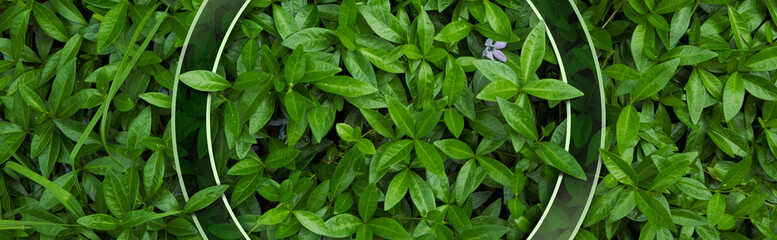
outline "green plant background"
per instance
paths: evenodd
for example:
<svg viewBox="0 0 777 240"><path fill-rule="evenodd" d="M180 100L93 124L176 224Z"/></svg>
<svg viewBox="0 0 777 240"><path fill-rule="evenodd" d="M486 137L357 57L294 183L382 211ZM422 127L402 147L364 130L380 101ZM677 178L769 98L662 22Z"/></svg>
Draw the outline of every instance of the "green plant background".
<svg viewBox="0 0 777 240"><path fill-rule="evenodd" d="M579 59L581 47L555 55L541 22L526 2L514 0L474 1L433 0L251 1L230 37L217 71L187 71L179 77L183 86L177 107L200 115L176 114L178 143L172 143L171 111L174 76L184 39L202 1L101 0L0 1L0 167L0 238L45 239L138 239L201 238L190 213L197 213L207 237L229 239L242 238L217 198L224 192L243 228L255 239L383 238L388 239L515 239L527 237L547 206L558 174L588 180L582 169L597 156L575 160L583 145L577 140L565 151L566 132L574 139L607 139L602 149L603 172L590 209L577 239L776 239L777 169L777 103L775 29L777 2L768 0L608 0L575 2L590 31L603 70L607 126L602 132L591 131L599 116L574 115L582 121L568 130L565 101L596 93L595 86L575 88L563 81L559 58L570 69L582 69L592 62ZM206 142L205 91L212 95L214 162L223 184L215 187ZM180 170L192 195L185 202L174 167L173 144L179 144ZM504 52L506 62L483 58L483 50ZM574 223L556 214L551 220L562 230ZM569 12L543 18L556 23L569 19ZM486 39L507 43L504 49L488 49ZM571 108L580 112L593 104L572 100Z"/></svg>

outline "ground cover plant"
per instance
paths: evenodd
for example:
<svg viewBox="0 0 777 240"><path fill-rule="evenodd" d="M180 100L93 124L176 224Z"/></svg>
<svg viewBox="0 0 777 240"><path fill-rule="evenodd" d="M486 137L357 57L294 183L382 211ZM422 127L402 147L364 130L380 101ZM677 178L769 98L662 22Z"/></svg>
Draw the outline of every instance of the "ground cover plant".
<svg viewBox="0 0 777 240"><path fill-rule="evenodd" d="M0 1L0 165L0 237L32 239L76 238L99 239L200 238L190 213L197 213L208 238L242 239L236 225L215 219L224 215L220 194L225 194L243 228L253 239L412 239L518 239L527 237L547 205L558 173L581 179L589 178L564 146L567 130L565 102L591 93L592 89L578 89L562 81L559 59L574 63L574 52L554 53L543 23L525 1L382 0L252 1L230 36L217 71L188 71L178 78L192 92L211 93L212 132L207 134L205 124L180 115L177 136L196 147L181 155L202 160L181 162L181 173L196 189L185 202L174 165L171 118L173 78L184 39L201 1L52 0L48 1ZM777 105L775 27L777 3L767 0L601 0L575 2L587 24L602 67L607 126L602 133L586 132L586 126L570 129L571 137L606 136L602 150L603 174L578 239L775 239L777 234L777 187ZM205 138L213 134L214 161L221 185L213 183ZM206 105L205 99L176 103L182 108Z"/></svg>

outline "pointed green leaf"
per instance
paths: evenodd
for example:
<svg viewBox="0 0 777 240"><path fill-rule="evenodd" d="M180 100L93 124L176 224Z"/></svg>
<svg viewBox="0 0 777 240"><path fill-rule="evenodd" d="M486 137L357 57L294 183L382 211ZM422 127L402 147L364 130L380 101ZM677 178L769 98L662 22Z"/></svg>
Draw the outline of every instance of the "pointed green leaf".
<svg viewBox="0 0 777 240"><path fill-rule="evenodd" d="M564 149L552 143L546 142L540 142L536 151L537 155L539 155L546 163L555 168L565 173L582 180L586 180L588 178L582 168L575 158L568 152Z"/></svg>

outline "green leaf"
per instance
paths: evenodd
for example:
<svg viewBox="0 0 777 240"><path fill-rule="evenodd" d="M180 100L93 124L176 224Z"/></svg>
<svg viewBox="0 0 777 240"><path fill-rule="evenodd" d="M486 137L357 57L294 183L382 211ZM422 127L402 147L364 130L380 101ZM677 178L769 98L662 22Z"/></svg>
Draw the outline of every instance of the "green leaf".
<svg viewBox="0 0 777 240"><path fill-rule="evenodd" d="M307 115L310 128L314 138L316 139L316 142L320 142L326 135L330 130L334 123L336 114L336 109L330 101L326 101L320 105L317 105L313 108L309 110Z"/></svg>
<svg viewBox="0 0 777 240"><path fill-rule="evenodd" d="M310 52L320 51L325 49L338 42L337 34L331 30L323 28L306 28L283 39L282 45L289 48L294 49L300 46L304 47L305 51ZM276 24L278 20L276 17Z"/></svg>
<svg viewBox="0 0 777 240"><path fill-rule="evenodd" d="M301 30L298 24L291 13L282 7L274 3L272 7L273 19L279 34L282 39L286 39L291 35Z"/></svg>
<svg viewBox="0 0 777 240"><path fill-rule="evenodd" d="M132 210L130 205L129 198L130 193L126 192L121 180L117 177L113 171L108 171L106 177L102 183L104 197L106 205L112 214L120 218Z"/></svg>
<svg viewBox="0 0 777 240"><path fill-rule="evenodd" d="M418 209L422 216L426 216L429 212L435 209L436 207L435 199L431 188L427 182L414 172L407 173L412 176L406 176L410 181L410 185L409 190L414 206Z"/></svg>
<svg viewBox="0 0 777 240"><path fill-rule="evenodd" d="M52 119L61 132L70 139L77 142L83 133L84 139L83 144L87 145L94 144L99 144L100 141L97 134L92 131L85 131L86 125L80 122L70 119Z"/></svg>
<svg viewBox="0 0 777 240"><path fill-rule="evenodd" d="M369 84L359 80L350 77L344 76L335 76L317 81L314 84L315 86L323 91L328 92L346 97L358 97L374 93L378 91L378 89Z"/></svg>
<svg viewBox="0 0 777 240"><path fill-rule="evenodd" d="M62 23L50 9L43 5L37 2L33 2L32 7L33 13L36 20L44 32L53 38L61 42L67 42L69 38L69 35L65 29L64 25Z"/></svg>
<svg viewBox="0 0 777 240"><path fill-rule="evenodd" d="M83 25L87 25L86 21L73 2L69 1L61 0L56 0L51 2L53 2L58 13L67 19L73 22Z"/></svg>
<svg viewBox="0 0 777 240"><path fill-rule="evenodd" d="M502 37L507 38L511 37L513 35L512 31L512 27L510 25L510 21L504 11L500 7L495 4L488 1L484 1L486 22L488 22L492 29L498 34Z"/></svg>
<svg viewBox="0 0 777 240"><path fill-rule="evenodd" d="M411 138L415 138L415 128L414 121L412 118L412 116L405 106L397 100L392 97L386 97L386 101L388 108L389 113L392 119L392 120L399 130Z"/></svg>
<svg viewBox="0 0 777 240"><path fill-rule="evenodd" d="M478 168L477 168L475 164L476 160L470 159L462 166L457 177L454 190L456 197L456 202L461 205L466 201L471 193L478 187L485 177L485 172Z"/></svg>
<svg viewBox="0 0 777 240"><path fill-rule="evenodd" d="M382 114L374 110L366 108L359 108L360 111L367 121L373 128L376 132L390 139L395 139L394 129L388 119Z"/></svg>
<svg viewBox="0 0 777 240"><path fill-rule="evenodd" d="M206 207L215 201L228 189L229 185L219 185L215 186L212 186L201 190L194 194L187 202L185 206L183 211L186 213L191 213L202 209Z"/></svg>
<svg viewBox="0 0 777 240"><path fill-rule="evenodd" d="M137 96L139 97L150 104L161 108L170 109L172 104L172 97L169 95L163 93L155 92L148 92L140 94Z"/></svg>
<svg viewBox="0 0 777 240"><path fill-rule="evenodd" d="M553 167L565 173L574 177L582 180L586 180L588 178L582 168L575 158L568 152L564 149L552 143L546 142L540 142L536 151L537 155L541 158L548 164Z"/></svg>
<svg viewBox="0 0 777 240"><path fill-rule="evenodd" d="M668 160L671 164L663 169L659 169L659 174L655 178L651 186L650 190L661 192L670 186L674 184L685 174L689 167L689 166L698 155L695 151L690 153L685 153L673 155L668 158Z"/></svg>
<svg viewBox="0 0 777 240"><path fill-rule="evenodd" d="M447 177L444 170L443 160L433 145L423 141L414 141L415 147L415 151L416 155L420 161L423 166L432 173L442 178Z"/></svg>
<svg viewBox="0 0 777 240"><path fill-rule="evenodd" d="M384 217L370 220L367 224L373 232L376 235L382 238L393 240L407 240L412 239L410 235L396 220L389 218Z"/></svg>
<svg viewBox="0 0 777 240"><path fill-rule="evenodd" d="M768 195L764 193L754 193L738 203L737 203L732 215L737 216L747 216L752 214L759 210L764 204L766 199L767 199Z"/></svg>
<svg viewBox="0 0 777 240"><path fill-rule="evenodd" d="M663 32L667 32L671 30L666 20L663 16L653 13L647 15L647 19L651 26L652 26L657 30L659 30Z"/></svg>
<svg viewBox="0 0 777 240"><path fill-rule="evenodd" d="M742 71L770 71L777 70L777 47L770 47L762 50L748 58L748 59L742 67Z"/></svg>
<svg viewBox="0 0 777 240"><path fill-rule="evenodd" d="M740 110L744 102L745 95L744 80L739 72L733 72L729 77L725 84L723 92L723 106L724 120L727 121L731 120Z"/></svg>
<svg viewBox="0 0 777 240"><path fill-rule="evenodd" d="M441 150L447 155L452 158L456 159L460 159L462 160L471 158L475 156L471 148L465 143L459 140L455 139L445 139L439 140L434 142L434 145Z"/></svg>
<svg viewBox="0 0 777 240"><path fill-rule="evenodd" d="M241 160L230 167L227 173L229 175L247 175L262 171L263 171L263 167L260 163L259 159L256 159L249 157L248 158Z"/></svg>
<svg viewBox="0 0 777 240"><path fill-rule="evenodd" d="M361 219L365 221L369 220L377 209L378 199L380 193L377 187L373 184L364 188L364 190L359 197L358 208Z"/></svg>
<svg viewBox="0 0 777 240"><path fill-rule="evenodd" d="M165 167L164 155L159 152L154 152L149 158L146 163L143 172L143 180L144 188L146 191L146 195L153 196L156 191L161 187L164 175Z"/></svg>
<svg viewBox="0 0 777 240"><path fill-rule="evenodd" d="M676 6L672 6L681 8L673 14L671 22L671 30L669 34L669 47L672 48L676 47L680 40L686 33L690 26L692 19L691 17L693 13L694 6L689 5L684 3L684 1L693 1L691 0L685 0L681 1L662 1L659 5L666 3L681 3L684 5ZM694 34L690 34L689 37L692 35Z"/></svg>
<svg viewBox="0 0 777 240"><path fill-rule="evenodd" d="M47 190L52 192L54 197L69 211L76 214L76 216L80 217L85 215L83 210L80 204L76 198L72 194L56 184L43 177L23 166L13 161L8 161L10 162L5 163L6 167L30 179L44 187Z"/></svg>
<svg viewBox="0 0 777 240"><path fill-rule="evenodd" d="M358 10L356 6L356 0L344 0L340 5L338 13L338 23L340 26L349 27L353 26L355 24L358 14Z"/></svg>
<svg viewBox="0 0 777 240"><path fill-rule="evenodd" d="M518 105L498 97L498 104L501 111L508 123L515 131L524 136L532 140L538 140L539 138L535 123L533 114L527 111L522 107Z"/></svg>
<svg viewBox="0 0 777 240"><path fill-rule="evenodd" d="M412 177L407 169L394 176L389 184L385 194L384 205L384 210L387 211L392 208L403 199L412 183Z"/></svg>
<svg viewBox="0 0 777 240"><path fill-rule="evenodd" d="M631 6L637 13L641 14L645 14L648 12L648 8L645 4L643 0L628 0L628 1Z"/></svg>
<svg viewBox="0 0 777 240"><path fill-rule="evenodd" d="M676 227L674 223L668 210L656 199L648 193L642 190L636 190L636 199L637 205L639 209L647 218L650 223L656 226L664 227L676 232Z"/></svg>
<svg viewBox="0 0 777 240"><path fill-rule="evenodd" d="M710 50L701 47L689 45L685 45L683 46L679 46L672 49L664 55L663 54L662 59L680 59L679 66L693 65L698 64L711 59L715 58L718 54Z"/></svg>
<svg viewBox="0 0 777 240"><path fill-rule="evenodd" d="M461 134L464 128L464 121L463 116L457 111L459 110L450 109L444 112L444 121L448 129L453 135L454 137L458 138Z"/></svg>
<svg viewBox="0 0 777 240"><path fill-rule="evenodd" d="M518 86L511 81L505 80L498 80L490 83L478 93L476 97L479 99L490 101L497 101L498 98L509 99L515 96L519 91Z"/></svg>
<svg viewBox="0 0 777 240"><path fill-rule="evenodd" d="M743 183L743 181L747 176L750 170L752 162L752 157L745 157L744 159L738 162L731 167L726 173L722 179L722 184L721 189L726 190L724 189L729 189L739 185Z"/></svg>
<svg viewBox="0 0 777 240"><path fill-rule="evenodd" d="M343 58L343 62L352 77L356 79L364 82L376 87L378 86L377 84L376 75L374 70L368 59L358 51L345 51Z"/></svg>
<svg viewBox="0 0 777 240"><path fill-rule="evenodd" d="M296 91L290 91L285 95L284 102L288 115L291 120L300 121L304 118L307 110L307 99L300 93Z"/></svg>
<svg viewBox="0 0 777 240"><path fill-rule="evenodd" d="M338 73L342 71L342 69L336 65L325 61L316 60L312 60L308 59L304 76L301 82L313 82L331 77Z"/></svg>
<svg viewBox="0 0 777 240"><path fill-rule="evenodd" d="M735 9L732 6L728 5L727 8L729 20L734 41L738 49L743 50L747 50L751 37L751 32L749 28L748 24L743 16Z"/></svg>
<svg viewBox="0 0 777 240"><path fill-rule="evenodd" d="M339 136L344 140L350 142L356 142L360 138L361 130L357 131L352 127L349 125L345 123L339 123L337 124L336 125L336 130Z"/></svg>
<svg viewBox="0 0 777 240"><path fill-rule="evenodd" d="M287 165L293 161L301 151L293 147L286 147L284 148L280 148L273 151L269 154L265 160L265 165L270 168L279 168Z"/></svg>
<svg viewBox="0 0 777 240"><path fill-rule="evenodd" d="M506 64L501 62L489 60L474 60L473 63L477 69L479 71L488 79L494 82L502 80L506 80L518 84L518 75Z"/></svg>
<svg viewBox="0 0 777 240"><path fill-rule="evenodd" d="M729 128L723 128L718 125L717 127L712 127L707 130L707 134L710 138L723 152L732 157L737 156L745 157L750 155L748 150L749 150L747 142L742 135Z"/></svg>
<svg viewBox="0 0 777 240"><path fill-rule="evenodd" d="M656 94L664 88L674 74L680 62L680 59L674 59L664 63L652 66L646 70L641 79L633 91L631 96L632 102L640 101Z"/></svg>
<svg viewBox="0 0 777 240"><path fill-rule="evenodd" d="M126 1L121 1L112 7L104 16L99 28L97 38L97 51L100 52L104 49L110 45L116 40L123 29L126 21L127 10L127 6Z"/></svg>
<svg viewBox="0 0 777 240"><path fill-rule="evenodd" d="M197 234L197 229L189 220L179 217L167 222L166 231L176 236L185 236Z"/></svg>
<svg viewBox="0 0 777 240"><path fill-rule="evenodd" d="M472 29L473 25L468 22L469 21L463 20L459 20L450 23L443 28L435 37L434 39L441 42L456 42L465 38L469 34Z"/></svg>
<svg viewBox="0 0 777 240"><path fill-rule="evenodd" d="M664 14L674 12L686 6L687 6L693 2L693 0L660 0L654 8L653 6L653 12L657 14Z"/></svg>
<svg viewBox="0 0 777 240"><path fill-rule="evenodd" d="M539 98L550 100L565 100L580 97L584 95L582 92L569 84L558 80L552 79L540 79L542 80L532 81L521 88L521 92L524 92Z"/></svg>
<svg viewBox="0 0 777 240"><path fill-rule="evenodd" d="M765 78L759 76L748 74L743 75L744 81L744 88L752 95L758 98L768 101L777 101L777 86L771 81Z"/></svg>
<svg viewBox="0 0 777 240"><path fill-rule="evenodd" d="M699 72L695 67L690 76L689 79L684 88L686 94L688 109L691 119L694 124L698 123L704 109L707 105L707 103L712 98L707 91L703 83Z"/></svg>
<svg viewBox="0 0 777 240"><path fill-rule="evenodd" d="M621 152L628 148L635 146L639 140L639 136L637 134L640 128L640 118L639 114L636 109L633 105L629 104L622 109L618 118L616 129L616 138L618 145L618 151Z"/></svg>
<svg viewBox="0 0 777 240"><path fill-rule="evenodd" d="M48 111L45 104L41 98L31 89L27 86L23 84L22 84L18 86L18 88L19 92L26 103L30 106L43 113L47 113Z"/></svg>
<svg viewBox="0 0 777 240"><path fill-rule="evenodd" d="M285 68L285 76L286 82L292 86L297 83L302 79L306 69L306 63L304 49L304 45L298 45L293 51L286 63Z"/></svg>
<svg viewBox="0 0 777 240"><path fill-rule="evenodd" d="M545 54L546 42L545 27L544 22L540 21L537 25L534 26L529 34L524 41L523 47L521 49L521 56L520 60L521 72L521 77L524 83L528 82L539 68Z"/></svg>
<svg viewBox="0 0 777 240"><path fill-rule="evenodd" d="M32 138L30 149L30 154L32 158L38 157L49 145L52 141L53 134L54 128L54 122L48 121L38 126L34 129L34 134ZM42 171L43 175L48 176L48 175ZM45 164L41 164L42 167Z"/></svg>
<svg viewBox="0 0 777 240"><path fill-rule="evenodd" d="M433 47L434 40L435 36L435 28L426 11L421 11L416 17L418 32L418 36L419 46L421 50L426 57L429 53Z"/></svg>
<svg viewBox="0 0 777 240"><path fill-rule="evenodd" d="M338 163L336 167L332 176L329 189L330 189L329 196L331 200L336 196L348 189L356 176L354 172L354 167L360 160L364 158L363 154L355 148L352 148L347 151L343 157Z"/></svg>
<svg viewBox="0 0 777 240"><path fill-rule="evenodd" d="M112 230L118 228L120 225L119 221L115 218L109 215L103 214L91 214L93 215L84 216L77 219L77 221L79 224L89 228L100 230Z"/></svg>
<svg viewBox="0 0 777 240"><path fill-rule="evenodd" d="M701 214L689 210L683 209L672 209L671 213L672 217L674 223L681 226L696 227L707 225L705 218L701 216Z"/></svg>
<svg viewBox="0 0 777 240"><path fill-rule="evenodd" d="M255 173L246 175L240 178L236 184L234 188L230 197L230 206L237 206L250 197L256 194L256 190L257 190L261 183L263 171L258 171Z"/></svg>
<svg viewBox="0 0 777 240"><path fill-rule="evenodd" d="M459 64L457 60L449 56L447 59L445 67L445 76L443 82L442 90L442 94L444 97L448 97L448 102L447 102L449 106L456 102L464 90L467 86L467 77L462 68Z"/></svg>
<svg viewBox="0 0 777 240"><path fill-rule="evenodd" d="M337 215L327 220L325 224L330 231L330 236L334 238L343 238L351 236L356 233L357 227L363 224L361 220L357 217L353 215L345 213Z"/></svg>
<svg viewBox="0 0 777 240"><path fill-rule="evenodd" d="M415 135L420 138L429 135L435 128L438 124L444 112L434 109L430 108L422 111L417 115L421 119L417 119L415 125Z"/></svg>
<svg viewBox="0 0 777 240"><path fill-rule="evenodd" d="M239 63L247 70L249 71L253 71L259 59L259 46L255 38L251 38L244 44L241 50L240 57L243 60Z"/></svg>
<svg viewBox="0 0 777 240"><path fill-rule="evenodd" d="M713 225L720 223L723 218L725 214L726 205L726 201L727 195L723 195L717 192L716 192L708 202L706 211L707 215L707 222Z"/></svg>
<svg viewBox="0 0 777 240"><path fill-rule="evenodd" d="M52 83L52 87L51 92L48 99L48 103L52 110L56 111L59 114L61 114L62 107L68 107L61 104L71 95L75 84L76 68L76 60L70 60L59 68L59 72L57 73L55 78Z"/></svg>
<svg viewBox="0 0 777 240"><path fill-rule="evenodd" d="M387 147L384 149L383 153L379 158L377 163L378 167L378 171L389 167L394 164L398 163L402 161L408 162L410 157L410 152L413 147L413 140L404 139L404 140L395 141L395 142L388 143Z"/></svg>
<svg viewBox="0 0 777 240"><path fill-rule="evenodd" d="M514 177L512 171L506 166L501 162L494 159L482 156L477 156L476 159L480 165L490 177L499 183L506 186L510 186L511 182Z"/></svg>
<svg viewBox="0 0 777 240"><path fill-rule="evenodd" d="M287 209L283 207L277 207L269 210L265 212L257 219L256 224L259 225L275 225L280 223L284 221L288 217L291 212Z"/></svg>
<svg viewBox="0 0 777 240"><path fill-rule="evenodd" d="M511 229L505 226L495 225L477 225L465 228L460 234L456 236L455 240L476 239L499 239Z"/></svg>
<svg viewBox="0 0 777 240"><path fill-rule="evenodd" d="M684 193L694 198L702 200L710 200L712 194L705 185L697 180L690 178L682 178L677 182L676 186Z"/></svg>
<svg viewBox="0 0 777 240"><path fill-rule="evenodd" d="M313 213L308 211L297 210L292 212L298 221L307 229L316 234L324 236L332 236L330 230L322 219Z"/></svg>
<svg viewBox="0 0 777 240"><path fill-rule="evenodd" d="M629 163L624 160L619 156L603 149L599 149L602 159L602 161L611 175L620 182L626 185L633 186L637 186L639 178L635 170L631 167Z"/></svg>
<svg viewBox="0 0 777 240"><path fill-rule="evenodd" d="M231 87L231 84L222 76L210 71L204 70L193 70L179 75L179 79L185 84L190 87L197 90L207 92L215 92L219 91L224 90Z"/></svg>

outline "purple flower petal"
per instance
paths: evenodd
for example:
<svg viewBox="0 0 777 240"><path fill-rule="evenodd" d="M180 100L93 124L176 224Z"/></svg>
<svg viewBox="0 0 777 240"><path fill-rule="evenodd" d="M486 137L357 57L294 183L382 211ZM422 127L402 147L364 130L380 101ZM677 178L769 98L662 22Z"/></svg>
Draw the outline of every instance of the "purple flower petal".
<svg viewBox="0 0 777 240"><path fill-rule="evenodd" d="M497 59L498 60L502 62L506 62L507 60L505 55L502 51L498 50L495 50L491 55ZM493 61L493 58L492 59Z"/></svg>
<svg viewBox="0 0 777 240"><path fill-rule="evenodd" d="M493 45L493 40L491 39L487 39L485 43L485 46L490 47L494 46Z"/></svg>
<svg viewBox="0 0 777 240"><path fill-rule="evenodd" d="M492 51L487 51L486 53L486 57L492 60L494 60L494 55Z"/></svg>
<svg viewBox="0 0 777 240"><path fill-rule="evenodd" d="M493 47L497 49L501 49L505 48L507 43L505 42L501 42L497 41L497 42L493 44Z"/></svg>

